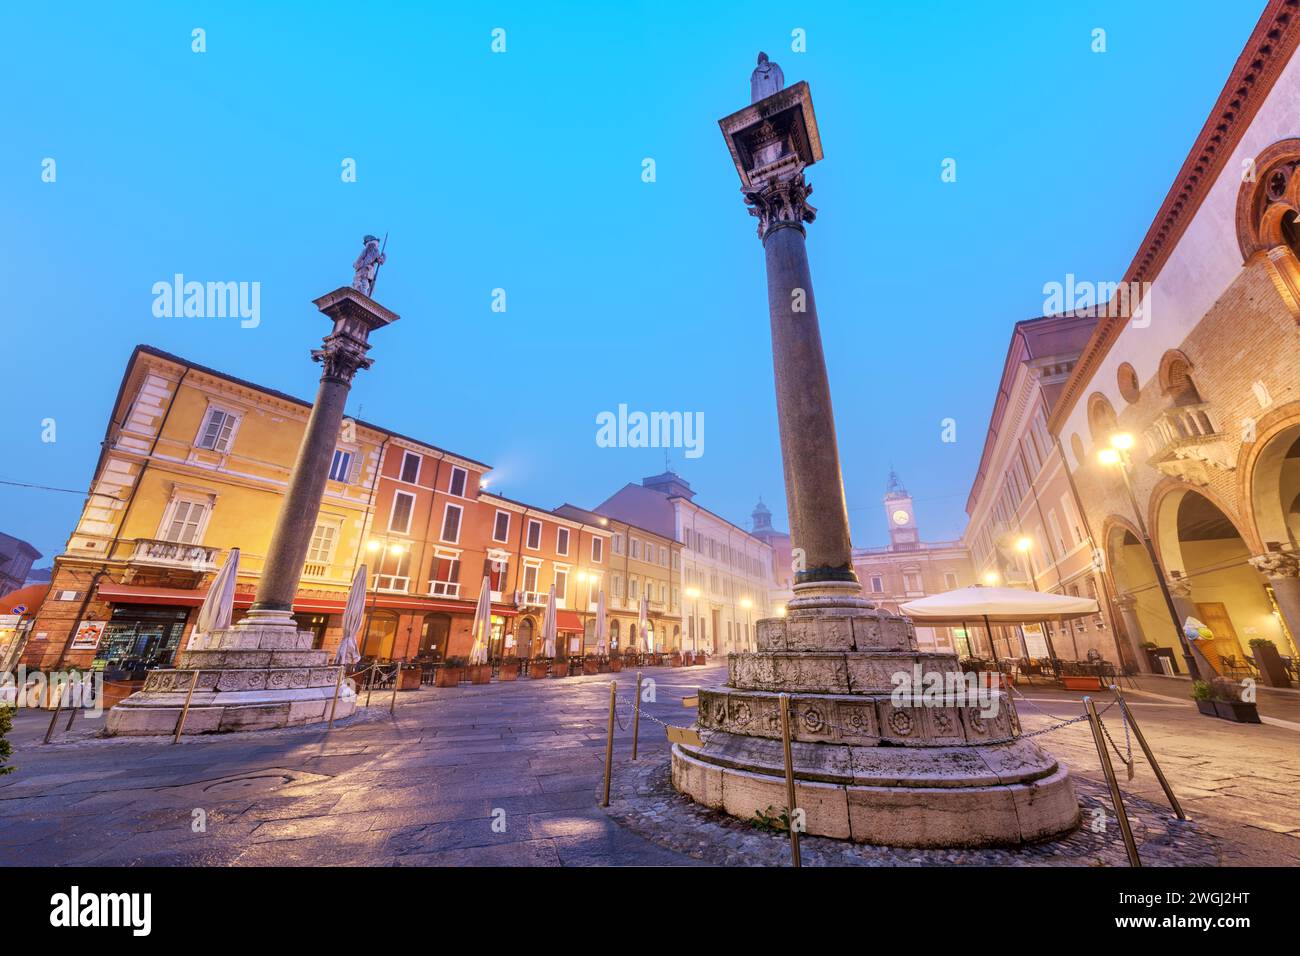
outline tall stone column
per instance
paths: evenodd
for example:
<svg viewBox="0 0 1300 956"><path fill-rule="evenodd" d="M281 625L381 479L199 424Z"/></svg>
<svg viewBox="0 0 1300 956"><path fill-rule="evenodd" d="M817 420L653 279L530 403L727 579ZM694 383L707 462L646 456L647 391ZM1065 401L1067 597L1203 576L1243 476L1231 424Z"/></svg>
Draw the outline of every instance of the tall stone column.
<svg viewBox="0 0 1300 956"><path fill-rule="evenodd" d="M311 357L323 365L322 377L272 537L252 608L236 625L205 635L178 654L174 669L151 671L142 689L108 712L109 734L142 735L174 733L182 710L186 711L184 733L193 734L275 728L347 717L356 707L356 697L343 681L339 666L329 664L329 651L313 649L313 633L299 630L293 616L293 604L340 428L345 403L355 372L370 367L368 334L400 318L357 289L345 286L313 302L335 325Z"/></svg>
<svg viewBox="0 0 1300 956"><path fill-rule="evenodd" d="M1126 592L1117 595L1115 602L1120 613L1129 645L1141 670L1147 673L1158 673L1153 667L1150 657L1140 645L1146 640L1137 611L1137 600L1134 595Z"/></svg>
<svg viewBox="0 0 1300 956"><path fill-rule="evenodd" d="M1300 549L1285 549L1249 558L1251 564L1267 578L1273 592L1275 602L1293 642L1300 643Z"/></svg>
<svg viewBox="0 0 1300 956"><path fill-rule="evenodd" d="M991 691L980 708L965 694L924 696L923 687L955 687L962 682L955 654L920 651L912 623L865 601L854 573L831 401L805 244L804 224L815 218L803 171L822 155L808 84L784 88L780 69L762 54L751 81L752 105L720 121L765 253L781 450L795 554L802 555L786 616L757 621L754 653L729 654L727 685L699 690L698 741L674 743L671 757L673 786L696 801L743 819L787 805L779 711L784 694L789 706L796 795L807 833L902 846L965 846L1015 843L1052 837L1075 826L1079 813L1067 770L1032 741L1021 738L1014 708L1004 691Z"/></svg>
<svg viewBox="0 0 1300 956"><path fill-rule="evenodd" d="M280 511L249 617L263 624L292 624L292 607L316 523L352 380L358 370L370 368L374 361L366 356L369 332L394 322L398 317L355 289L344 287L314 301L317 308L336 323L333 332L324 338L321 348L312 351L312 359L323 366L319 387Z"/></svg>

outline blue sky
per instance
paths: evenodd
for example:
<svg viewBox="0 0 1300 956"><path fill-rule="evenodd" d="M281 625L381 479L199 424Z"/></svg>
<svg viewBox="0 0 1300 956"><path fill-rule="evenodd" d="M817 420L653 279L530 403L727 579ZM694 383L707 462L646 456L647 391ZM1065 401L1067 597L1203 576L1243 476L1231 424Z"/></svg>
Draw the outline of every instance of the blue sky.
<svg viewBox="0 0 1300 956"><path fill-rule="evenodd" d="M427 3L4 4L0 43L12 90L0 147L0 258L8 355L0 433L0 479L84 490L129 351L145 342L265 385L310 397L319 373L307 355L327 328L309 300L348 282L363 233L391 234L376 297L404 318L375 337L375 368L358 376L349 412L498 466L498 491L542 505L594 505L623 484L663 470L660 450L597 448L595 415L619 407L705 413L704 456L671 455L707 507L743 522L760 494L785 523L761 252L716 120L748 103L748 77L759 48L812 88L826 158L809 172L820 214L807 239L829 368L855 544L886 541L880 498L891 462L915 497L923 537L958 537L1012 323L1041 313L1045 281L1120 278L1264 5L1170 0L1144 3L748 3L498 4L446 11ZM234 319L155 318L151 287L179 272L196 280L261 282L261 325L246 330ZM0 527L51 555L61 549L81 507L80 496L0 486ZM957 419L957 443L940 442L943 418ZM491 53L491 30L505 28L507 53ZM192 28L206 30L207 53L191 52ZM57 442L41 442L43 418L57 420ZM491 312L492 289L506 289L507 312ZM357 183L341 182L341 162L356 159ZM43 158L56 159L57 182L41 182ZM941 182L941 162L957 160L957 182ZM793 29L806 30L807 53L791 52ZM641 181L643 158L656 160L657 182ZM1090 51L1096 27L1106 30L1106 53Z"/></svg>

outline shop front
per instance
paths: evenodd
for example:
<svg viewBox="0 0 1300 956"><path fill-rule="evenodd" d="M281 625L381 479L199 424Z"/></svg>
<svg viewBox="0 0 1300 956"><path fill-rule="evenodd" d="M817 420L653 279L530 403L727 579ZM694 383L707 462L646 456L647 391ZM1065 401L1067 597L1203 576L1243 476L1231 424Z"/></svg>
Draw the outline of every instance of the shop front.
<svg viewBox="0 0 1300 956"><path fill-rule="evenodd" d="M83 623L70 648L72 652L91 649L88 645L93 641L95 649L93 667L104 672L107 680L130 680L147 669L170 666L180 645L192 607L140 604L115 604L109 620L97 633Z"/></svg>

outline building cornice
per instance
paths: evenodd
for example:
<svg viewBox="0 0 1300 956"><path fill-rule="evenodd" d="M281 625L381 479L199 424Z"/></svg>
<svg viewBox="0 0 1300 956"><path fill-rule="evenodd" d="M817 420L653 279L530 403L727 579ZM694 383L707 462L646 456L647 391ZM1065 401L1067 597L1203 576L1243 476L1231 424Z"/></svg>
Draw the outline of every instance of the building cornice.
<svg viewBox="0 0 1300 956"><path fill-rule="evenodd" d="M1176 246L1300 42L1300 0L1269 0L1267 5L1126 272L1119 286L1153 282ZM1127 323L1128 316L1105 314L1117 310L1101 309L1102 315L1048 420L1049 429L1056 435L1085 392L1087 386Z"/></svg>

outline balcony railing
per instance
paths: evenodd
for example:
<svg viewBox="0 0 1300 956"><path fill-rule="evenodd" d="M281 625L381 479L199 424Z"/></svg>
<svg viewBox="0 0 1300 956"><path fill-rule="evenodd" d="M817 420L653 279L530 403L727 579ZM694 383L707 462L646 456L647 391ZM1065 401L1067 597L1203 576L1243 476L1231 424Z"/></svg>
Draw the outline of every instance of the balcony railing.
<svg viewBox="0 0 1300 956"><path fill-rule="evenodd" d="M135 539L133 552L128 561L133 564L151 565L184 568L197 571L208 571L215 570L219 548L154 539Z"/></svg>
<svg viewBox="0 0 1300 956"><path fill-rule="evenodd" d="M1144 432L1144 440L1150 454L1148 463L1165 474L1199 485L1209 484L1213 470L1230 470L1235 466L1226 446L1225 437L1215 426L1210 414L1211 406L1203 402L1167 407Z"/></svg>
<svg viewBox="0 0 1300 956"><path fill-rule="evenodd" d="M323 579L328 578L330 566L324 562L309 562L304 563L303 577L310 579Z"/></svg>
<svg viewBox="0 0 1300 956"><path fill-rule="evenodd" d="M429 586L430 595L452 598L459 598L460 592L460 582L436 581L430 581Z"/></svg>

